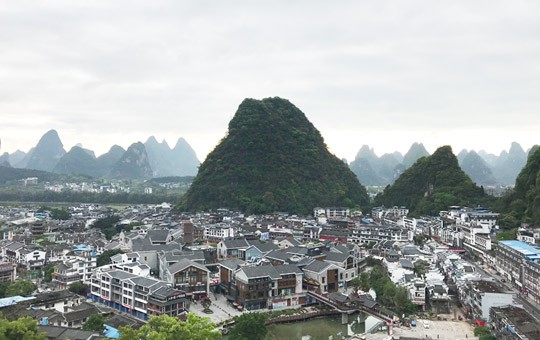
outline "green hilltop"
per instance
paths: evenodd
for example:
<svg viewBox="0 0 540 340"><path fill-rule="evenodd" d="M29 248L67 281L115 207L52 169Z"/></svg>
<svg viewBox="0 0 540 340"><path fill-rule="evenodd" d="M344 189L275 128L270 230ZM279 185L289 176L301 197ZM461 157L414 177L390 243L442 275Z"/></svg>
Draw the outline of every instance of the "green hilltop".
<svg viewBox="0 0 540 340"><path fill-rule="evenodd" d="M482 187L476 186L460 167L457 159L450 146L442 146L433 155L419 159L397 179L393 185L387 186L383 192L375 198L375 204L388 206L399 205L407 206L413 215L437 215L441 210L445 210L452 205L464 205L491 204L491 197L486 194Z"/></svg>
<svg viewBox="0 0 540 340"><path fill-rule="evenodd" d="M315 206L364 206L369 202L366 191L345 163L329 152L319 131L314 127L300 110L287 100L275 97L261 100L245 99L241 104L229 125L227 134L201 165L193 183L179 205L179 209L194 211L226 207L252 213L283 211L294 213L310 213Z"/></svg>
<svg viewBox="0 0 540 340"><path fill-rule="evenodd" d="M540 225L540 148L534 146L530 153L525 166L521 171L516 179L515 185L514 189L506 194L499 202L500 206L498 210L502 212L501 225L506 228L519 227L521 223L528 223L536 226Z"/></svg>

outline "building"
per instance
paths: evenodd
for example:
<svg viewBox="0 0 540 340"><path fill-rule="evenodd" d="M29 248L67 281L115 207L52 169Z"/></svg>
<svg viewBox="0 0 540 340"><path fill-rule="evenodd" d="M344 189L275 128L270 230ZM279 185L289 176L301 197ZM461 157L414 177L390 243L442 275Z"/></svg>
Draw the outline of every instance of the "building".
<svg viewBox="0 0 540 340"><path fill-rule="evenodd" d="M540 249L525 242L514 240L500 241L496 250L496 269L508 282L517 287L531 299L537 303L540 303Z"/></svg>
<svg viewBox="0 0 540 340"><path fill-rule="evenodd" d="M160 277L166 282L170 284L175 288L185 292L186 297L195 300L197 300L207 295L210 290L210 271L202 264L184 258L173 264L167 267L165 267L163 272L160 272Z"/></svg>
<svg viewBox="0 0 540 340"><path fill-rule="evenodd" d="M533 316L523 309L519 307L510 305L495 307L490 308L490 328L498 340L527 340L540 339L540 325Z"/></svg>
<svg viewBox="0 0 540 340"><path fill-rule="evenodd" d="M16 267L12 264L8 262L0 262L0 282L11 282L15 281L16 275Z"/></svg>
<svg viewBox="0 0 540 340"><path fill-rule="evenodd" d="M494 282L490 281L465 281L458 285L458 295L462 305L465 315L473 322L479 326L483 326L489 321L490 315L490 308L499 306L503 306L513 304L515 294L504 290L501 286Z"/></svg>
<svg viewBox="0 0 540 340"><path fill-rule="evenodd" d="M108 270L97 270L92 274L91 281L91 290L89 296L92 300L144 320L148 319L150 315L166 314L170 316L178 316L185 312L186 305L184 292L170 287L166 282L150 278L140 277L131 273L116 269Z"/></svg>

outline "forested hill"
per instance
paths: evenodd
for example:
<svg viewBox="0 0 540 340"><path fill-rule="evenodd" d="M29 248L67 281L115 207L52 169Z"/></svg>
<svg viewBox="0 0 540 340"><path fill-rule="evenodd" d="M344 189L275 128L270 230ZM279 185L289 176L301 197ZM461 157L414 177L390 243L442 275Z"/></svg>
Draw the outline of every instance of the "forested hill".
<svg viewBox="0 0 540 340"><path fill-rule="evenodd" d="M536 226L540 225L540 148L534 148L530 153L526 164L519 174L516 180L514 189L501 199L502 206L499 208L503 215L500 222L502 226L508 228L519 227L521 223L528 223Z"/></svg>
<svg viewBox="0 0 540 340"><path fill-rule="evenodd" d="M194 182L177 208L188 210L204 210L222 207L237 209L247 212L260 213L278 211L286 211L294 213L310 213L315 206L359 206L367 204L368 200L365 188L361 185L345 163L329 152L319 131L313 126L302 112L288 101L280 98L267 98L262 100L246 99L240 105L234 117L229 123L228 134L207 157L200 167Z"/></svg>
<svg viewBox="0 0 540 340"><path fill-rule="evenodd" d="M422 157L411 167L404 172L391 186L387 186L383 192L375 198L375 204L388 206L401 205L408 207L412 215L420 215L424 214L437 215L441 210L445 210L451 205L463 205L474 206L479 204L483 205L492 203L492 198L485 193L483 188L476 186L460 167L456 158L450 146L442 146L434 154L428 157Z"/></svg>

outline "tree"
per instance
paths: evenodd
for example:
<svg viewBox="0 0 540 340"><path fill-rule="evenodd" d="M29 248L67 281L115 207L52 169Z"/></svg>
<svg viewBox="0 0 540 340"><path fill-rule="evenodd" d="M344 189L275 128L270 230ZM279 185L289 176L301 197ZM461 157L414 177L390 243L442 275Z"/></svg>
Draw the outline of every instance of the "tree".
<svg viewBox="0 0 540 340"><path fill-rule="evenodd" d="M120 249L115 249L113 250L107 250L97 257L97 267L112 263L110 258L115 255L123 253Z"/></svg>
<svg viewBox="0 0 540 340"><path fill-rule="evenodd" d="M101 314L94 314L89 317L89 318L83 325L82 329L84 330L95 331L102 333L105 328L104 325L105 321L105 317Z"/></svg>
<svg viewBox="0 0 540 340"><path fill-rule="evenodd" d="M0 316L0 339L27 340L46 340L48 336L44 333L39 333L37 321L30 317L26 317L11 321L6 320L3 316Z"/></svg>
<svg viewBox="0 0 540 340"><path fill-rule="evenodd" d="M355 288L356 289L360 289L364 291L368 291L369 289L369 273L365 272L362 272L359 276L352 280L351 283Z"/></svg>
<svg viewBox="0 0 540 340"><path fill-rule="evenodd" d="M84 284L80 281L77 281L70 284L69 289L72 292L79 295L86 296L86 293L88 289L88 286Z"/></svg>
<svg viewBox="0 0 540 340"><path fill-rule="evenodd" d="M484 326L482 327L476 327L474 330L474 335L478 337L479 339L480 340L496 340L497 338L491 334L488 328Z"/></svg>
<svg viewBox="0 0 540 340"><path fill-rule="evenodd" d="M245 340L261 340L265 339L268 331L265 324L266 320L266 316L260 313L247 313L239 316L235 318L235 324L230 333L230 338L234 339Z"/></svg>
<svg viewBox="0 0 540 340"><path fill-rule="evenodd" d="M119 330L121 335L119 340L174 340L178 339L187 340L214 340L221 337L221 333L215 329L215 324L211 322L209 318L203 317L199 317L189 312L187 321L183 322L177 318L166 315L156 316L151 317L147 324L136 330L128 326L120 327Z"/></svg>
<svg viewBox="0 0 540 340"><path fill-rule="evenodd" d="M5 291L6 297L15 296L27 296L31 294L31 293L35 291L36 287L32 282L25 280L19 280L9 285Z"/></svg>
<svg viewBox="0 0 540 340"><path fill-rule="evenodd" d="M54 271L54 265L50 264L44 268L44 281L47 282L51 282L52 280L52 274Z"/></svg>

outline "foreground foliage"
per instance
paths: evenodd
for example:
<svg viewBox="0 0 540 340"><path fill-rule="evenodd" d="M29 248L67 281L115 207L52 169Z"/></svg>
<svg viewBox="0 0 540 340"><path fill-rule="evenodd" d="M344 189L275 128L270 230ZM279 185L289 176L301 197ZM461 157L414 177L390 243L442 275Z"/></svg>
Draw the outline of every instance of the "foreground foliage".
<svg viewBox="0 0 540 340"><path fill-rule="evenodd" d="M266 320L266 315L259 313L246 313L234 318L235 324L229 334L231 339L246 340L261 340L265 339L268 332L267 328L265 324Z"/></svg>
<svg viewBox="0 0 540 340"><path fill-rule="evenodd" d="M215 324L212 323L209 318L199 317L189 312L187 321L182 321L176 318L165 315L151 317L147 324L136 330L127 326L119 328L120 336L119 340L175 340L179 339L186 340L213 340L221 337L221 333L215 329Z"/></svg>
<svg viewBox="0 0 540 340"><path fill-rule="evenodd" d="M13 296L27 296L34 292L36 287L32 282L25 280L18 280L15 282L10 283L4 282L0 282L0 298L8 297Z"/></svg>
<svg viewBox="0 0 540 340"><path fill-rule="evenodd" d="M12 321L6 320L0 313L0 340L46 340L47 338L46 333L40 333L38 329L38 325L36 321L30 317L19 318L19 319Z"/></svg>

